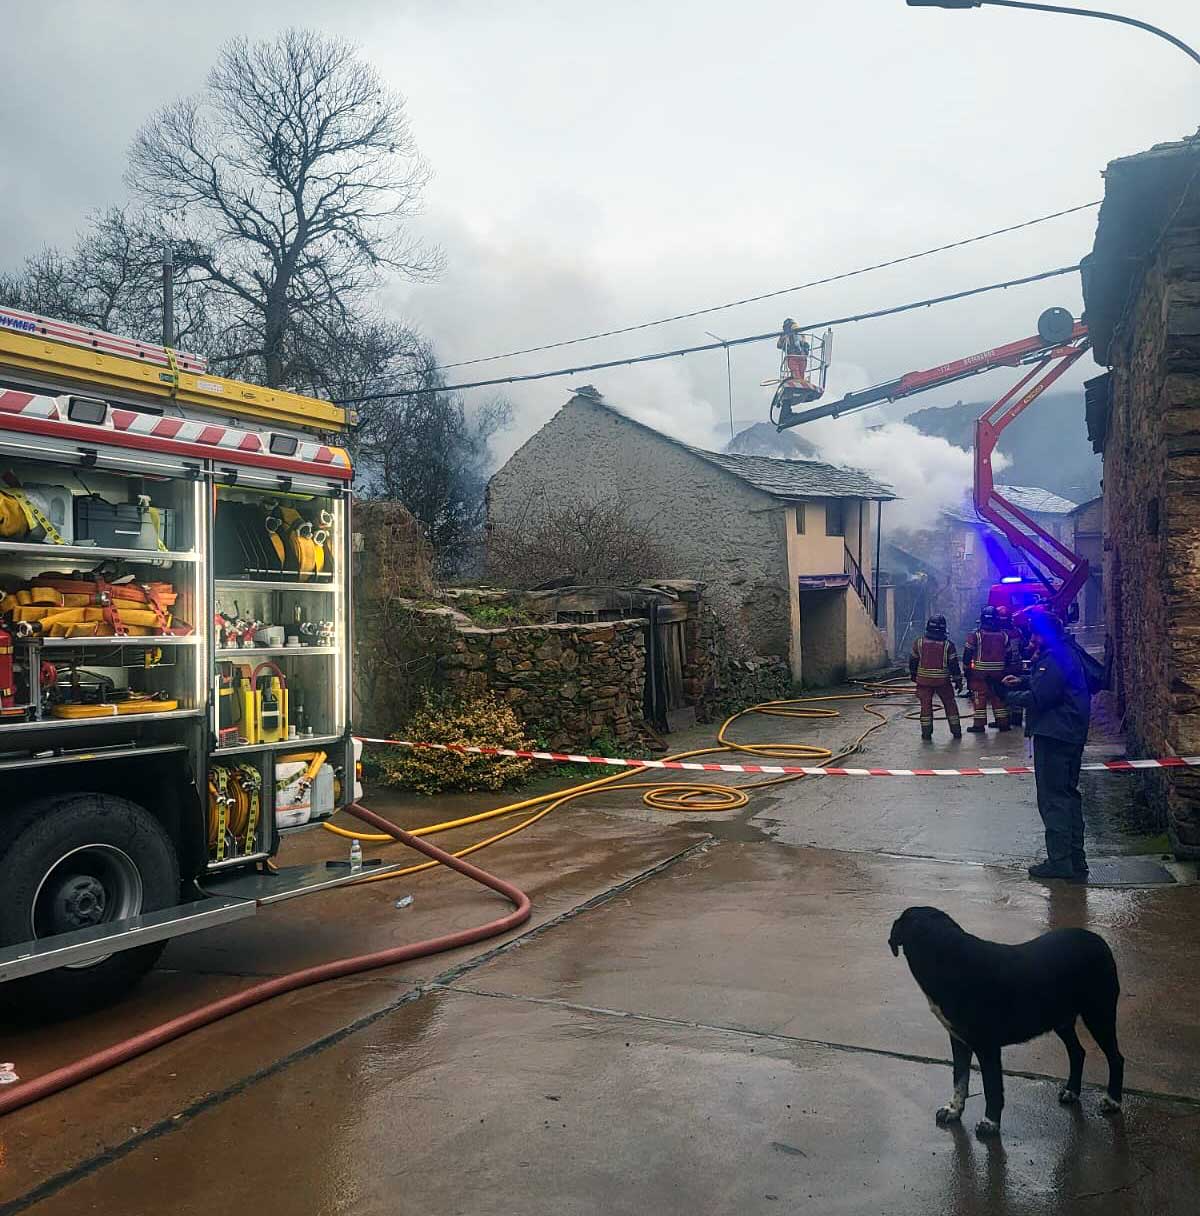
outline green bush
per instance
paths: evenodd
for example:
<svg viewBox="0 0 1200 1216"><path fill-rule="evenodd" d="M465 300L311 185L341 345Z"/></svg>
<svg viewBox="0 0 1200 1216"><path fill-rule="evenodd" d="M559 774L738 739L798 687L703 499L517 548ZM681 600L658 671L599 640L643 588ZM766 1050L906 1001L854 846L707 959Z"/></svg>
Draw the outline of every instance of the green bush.
<svg viewBox="0 0 1200 1216"><path fill-rule="evenodd" d="M534 623L533 617L525 610L514 605L482 602L466 607L465 610L475 624L485 628L498 628L529 625Z"/></svg>
<svg viewBox="0 0 1200 1216"><path fill-rule="evenodd" d="M459 754L432 749L388 748L379 756L380 777L385 784L430 795L444 792L494 790L524 783L534 762L518 759ZM436 694L426 690L421 704L399 736L418 742L466 746L493 746L526 751L532 747L513 708L490 693L466 699L448 694Z"/></svg>

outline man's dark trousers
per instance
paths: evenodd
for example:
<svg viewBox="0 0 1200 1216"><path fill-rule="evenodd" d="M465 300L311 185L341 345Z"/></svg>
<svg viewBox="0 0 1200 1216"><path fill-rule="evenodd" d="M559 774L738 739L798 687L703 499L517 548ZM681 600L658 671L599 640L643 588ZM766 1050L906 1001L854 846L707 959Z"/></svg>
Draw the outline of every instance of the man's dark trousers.
<svg viewBox="0 0 1200 1216"><path fill-rule="evenodd" d="M1072 743L1036 734L1033 739L1035 778L1039 813L1044 823L1047 857L1051 863L1082 872L1086 868L1082 798L1078 788L1083 749L1083 743Z"/></svg>

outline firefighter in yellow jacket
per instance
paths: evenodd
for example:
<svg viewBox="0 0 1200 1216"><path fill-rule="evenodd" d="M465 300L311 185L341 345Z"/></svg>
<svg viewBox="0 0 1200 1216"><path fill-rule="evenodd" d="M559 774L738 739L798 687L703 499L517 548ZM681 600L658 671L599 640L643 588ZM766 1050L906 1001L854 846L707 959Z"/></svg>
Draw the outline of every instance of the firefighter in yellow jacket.
<svg viewBox="0 0 1200 1216"><path fill-rule="evenodd" d="M1015 657L1009 637L1001 626L994 606L987 605L981 611L978 629L969 635L965 643L963 659L969 688L972 694L974 714L973 724L967 729L971 733L984 733L987 728L987 709L991 705L996 729L1003 732L1010 729L1009 717L1002 680L1007 675L1019 669L1019 660Z"/></svg>
<svg viewBox="0 0 1200 1216"><path fill-rule="evenodd" d="M933 734L933 704L935 696L939 698L944 708L952 737L961 739L962 733L955 692L962 689L962 673L954 644L948 639L946 619L941 614L930 618L926 625L925 636L914 641L909 660L909 675L915 682L920 708L921 739L931 741Z"/></svg>

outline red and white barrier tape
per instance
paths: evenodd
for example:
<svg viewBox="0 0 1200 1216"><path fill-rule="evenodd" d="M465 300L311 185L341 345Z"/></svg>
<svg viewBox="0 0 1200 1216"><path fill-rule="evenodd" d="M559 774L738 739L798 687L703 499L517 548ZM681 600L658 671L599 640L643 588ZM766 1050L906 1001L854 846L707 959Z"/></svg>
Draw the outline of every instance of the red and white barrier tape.
<svg viewBox="0 0 1200 1216"><path fill-rule="evenodd" d="M356 737L364 744L399 746L417 750L438 750L464 755L475 755L566 763L634 768L758 774L846 777L976 777L1006 775L1033 775L1033 766L988 766L961 768L863 768L725 763L619 758L477 746L437 744L391 739ZM1086 763L1081 766L1082 771L1126 772L1149 769L1174 769L1200 767L1200 756L1181 756L1153 759L1119 760Z"/></svg>

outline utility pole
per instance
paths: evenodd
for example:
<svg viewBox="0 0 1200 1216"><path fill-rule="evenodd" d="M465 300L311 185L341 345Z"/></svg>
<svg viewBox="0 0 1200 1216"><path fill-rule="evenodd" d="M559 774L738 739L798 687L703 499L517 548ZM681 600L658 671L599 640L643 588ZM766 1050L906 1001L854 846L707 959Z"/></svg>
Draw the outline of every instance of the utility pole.
<svg viewBox="0 0 1200 1216"><path fill-rule="evenodd" d="M731 355L729 343L724 339L708 331L703 331L710 337L721 343L724 350L727 368L727 394L730 434L731 441L735 436L735 430L733 410L731 370Z"/></svg>
<svg viewBox="0 0 1200 1216"><path fill-rule="evenodd" d="M174 305L174 263L173 248L169 241L163 244L162 261L162 327L164 347L173 348L175 344Z"/></svg>

